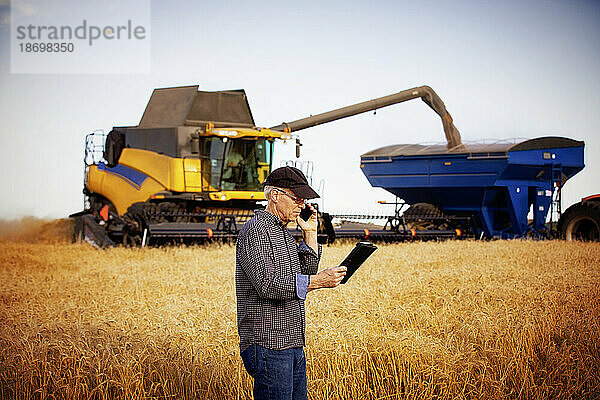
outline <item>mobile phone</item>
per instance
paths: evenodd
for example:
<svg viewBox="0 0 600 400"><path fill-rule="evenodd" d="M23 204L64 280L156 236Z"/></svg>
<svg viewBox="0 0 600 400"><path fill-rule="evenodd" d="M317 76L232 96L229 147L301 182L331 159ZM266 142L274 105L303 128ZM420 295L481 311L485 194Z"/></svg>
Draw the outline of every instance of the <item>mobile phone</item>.
<svg viewBox="0 0 600 400"><path fill-rule="evenodd" d="M300 215L300 216L304 221L308 221L311 216L312 216L313 212L311 208L307 205L305 205L305 207L301 210Z"/></svg>

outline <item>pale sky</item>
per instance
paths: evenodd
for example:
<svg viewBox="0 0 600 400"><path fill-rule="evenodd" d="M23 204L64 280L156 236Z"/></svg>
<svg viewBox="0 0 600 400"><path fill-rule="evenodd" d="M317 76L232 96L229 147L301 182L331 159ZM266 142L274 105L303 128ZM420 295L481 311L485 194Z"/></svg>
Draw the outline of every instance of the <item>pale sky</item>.
<svg viewBox="0 0 600 400"><path fill-rule="evenodd" d="M536 137L552 135L586 141L586 168L567 183L563 192L563 209L589 194L600 193L600 41L600 2L591 1L453 1L285 2L207 1L151 2L151 72L138 74L10 74L10 8L7 0L0 0L0 161L3 194L0 198L0 219L28 216L59 218L82 209L84 135L92 130L138 124L153 88L197 84L201 90L246 89L256 125L266 127L426 84L440 95L465 141ZM378 210L377 200L393 200L392 195L370 186L360 170L360 155L383 145L445 141L439 117L418 99L365 114L302 131L302 159L314 161L316 181L325 180L325 211ZM280 160L293 158L294 145L276 145L276 167ZM108 53L104 56L119 64L120 59Z"/></svg>

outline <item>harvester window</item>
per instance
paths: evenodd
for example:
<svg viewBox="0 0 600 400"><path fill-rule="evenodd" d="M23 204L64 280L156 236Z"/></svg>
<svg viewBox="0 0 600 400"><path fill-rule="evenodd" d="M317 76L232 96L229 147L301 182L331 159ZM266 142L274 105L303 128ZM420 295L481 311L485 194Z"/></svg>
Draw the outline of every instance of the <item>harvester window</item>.
<svg viewBox="0 0 600 400"><path fill-rule="evenodd" d="M254 139L234 139L228 141L225 152L222 179L222 190L229 190L262 191L262 183L270 171L271 165L271 156L273 143L263 139L258 140Z"/></svg>
<svg viewBox="0 0 600 400"><path fill-rule="evenodd" d="M201 148L200 157L202 160L202 164L201 168L203 176L203 185L207 185L202 189L205 191L215 191L220 190L221 175L224 153L226 145L221 138L212 137L210 138L206 138L201 141L200 148Z"/></svg>

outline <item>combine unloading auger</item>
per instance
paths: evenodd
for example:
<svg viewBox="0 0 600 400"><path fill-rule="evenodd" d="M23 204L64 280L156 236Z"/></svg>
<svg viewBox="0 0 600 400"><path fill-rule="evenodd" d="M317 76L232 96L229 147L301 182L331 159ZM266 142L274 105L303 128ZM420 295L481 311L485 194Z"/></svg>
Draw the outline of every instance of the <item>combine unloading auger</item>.
<svg viewBox="0 0 600 400"><path fill-rule="evenodd" d="M296 120L292 122L284 122L281 124L270 128L271 130L288 132L289 133L352 116L386 107L413 99L420 98L440 116L447 142L447 148L449 151L461 149L463 147L460 134L458 130L454 125L453 120L444 103L433 89L428 86L420 86L390 95L359 103L316 115Z"/></svg>

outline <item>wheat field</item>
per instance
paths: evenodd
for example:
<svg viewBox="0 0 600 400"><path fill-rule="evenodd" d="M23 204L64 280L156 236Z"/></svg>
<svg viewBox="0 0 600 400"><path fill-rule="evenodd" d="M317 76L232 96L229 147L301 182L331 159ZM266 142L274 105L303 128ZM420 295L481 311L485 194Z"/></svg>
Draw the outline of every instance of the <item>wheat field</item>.
<svg viewBox="0 0 600 400"><path fill-rule="evenodd" d="M460 241L384 244L344 287L312 292L307 297L307 361L310 399L600 399L600 244L553 241ZM242 367L238 349L234 280L235 248L229 245L97 250L86 244L70 244L70 222L29 220L0 224L0 396L4 399L251 399L251 380ZM320 268L337 264L352 247L351 242L325 247Z"/></svg>

